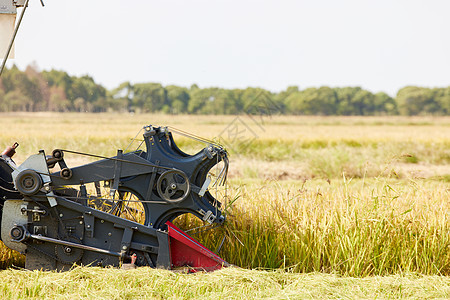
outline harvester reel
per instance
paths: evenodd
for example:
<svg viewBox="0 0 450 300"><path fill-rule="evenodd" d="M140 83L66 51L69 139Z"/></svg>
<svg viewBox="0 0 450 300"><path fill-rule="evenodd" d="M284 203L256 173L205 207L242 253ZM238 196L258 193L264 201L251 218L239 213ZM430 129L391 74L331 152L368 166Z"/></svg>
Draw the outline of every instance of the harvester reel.
<svg viewBox="0 0 450 300"><path fill-rule="evenodd" d="M157 191L161 198L169 202L180 202L186 198L190 191L190 187L189 180L186 174L179 170L170 170L163 173L159 178L157 182Z"/></svg>
<svg viewBox="0 0 450 300"><path fill-rule="evenodd" d="M220 202L208 192L209 183L208 172L222 160L224 165L215 182L221 183L225 180L228 167L227 152L221 146L181 131L180 134L208 144L205 148L194 154L187 154L178 148L169 129L165 127L154 127L149 125L144 127L143 141L135 151L125 152L119 149L115 157L105 157L93 154L61 149L54 150L51 156L46 156L43 150L29 157L19 167L11 160L12 150L0 156L0 237L10 249L26 253L25 268L32 270L68 270L73 262L85 265L119 266L130 257L134 257L137 266L147 266L161 268L171 268L188 266L202 270L214 270L229 264L171 223L180 215L189 213L210 224L223 224L225 217L222 213ZM68 167L65 160L66 153L94 157L100 160L76 167ZM58 163L60 171L51 171Z"/></svg>
<svg viewBox="0 0 450 300"><path fill-rule="evenodd" d="M17 177L15 182L17 190L21 193L25 195L33 195L37 193L41 189L43 184L42 179L38 173L36 171L32 170L25 170L21 172L20 172Z"/></svg>

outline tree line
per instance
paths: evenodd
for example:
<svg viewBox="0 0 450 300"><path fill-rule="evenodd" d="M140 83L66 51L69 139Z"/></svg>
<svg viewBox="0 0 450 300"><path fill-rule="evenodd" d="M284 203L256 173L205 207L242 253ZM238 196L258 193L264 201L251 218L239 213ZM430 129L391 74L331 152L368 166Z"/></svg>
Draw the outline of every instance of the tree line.
<svg viewBox="0 0 450 300"><path fill-rule="evenodd" d="M194 84L188 88L173 85L165 86L158 83L136 83L125 82L110 91L96 82L88 75L78 77L59 70L39 71L35 66L28 66L23 72L15 66L6 69L0 79L0 112L26 111L31 112L44 111L67 112L105 112L109 111L124 112L159 112L175 114L187 113L192 114L231 114L256 113L256 110L269 109L274 113L297 115L424 115L450 115L450 87L440 88L429 88L410 86L400 89L394 99L384 92L372 93L359 87L349 87L335 88L327 87L309 88L302 90L295 86L289 87L284 91L275 93L259 88L233 89L213 88L200 88Z"/></svg>

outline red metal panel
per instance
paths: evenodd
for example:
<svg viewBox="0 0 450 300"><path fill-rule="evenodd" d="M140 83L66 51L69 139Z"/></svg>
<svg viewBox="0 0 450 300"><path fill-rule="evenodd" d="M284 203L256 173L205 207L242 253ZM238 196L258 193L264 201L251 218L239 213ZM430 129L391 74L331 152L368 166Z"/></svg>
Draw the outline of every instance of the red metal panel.
<svg viewBox="0 0 450 300"><path fill-rule="evenodd" d="M229 266L229 264L210 250L178 228L170 222L167 222L170 241L170 248L172 264L173 267L191 267L193 272L200 271L211 271L219 269L225 266Z"/></svg>

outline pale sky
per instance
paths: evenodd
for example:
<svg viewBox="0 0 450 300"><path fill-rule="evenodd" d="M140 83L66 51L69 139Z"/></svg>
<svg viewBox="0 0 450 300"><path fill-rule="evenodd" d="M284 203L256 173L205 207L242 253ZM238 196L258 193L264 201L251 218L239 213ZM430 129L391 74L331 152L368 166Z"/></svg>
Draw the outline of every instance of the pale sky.
<svg viewBox="0 0 450 300"><path fill-rule="evenodd" d="M383 91L394 96L399 89L407 85L441 87L450 85L450 1L384 0L373 1L357 0L312 0L308 1L278 0L183 0L44 0L46 7L41 7L39 0L30 0L31 5L27 10L16 41L16 63L21 69L34 60L41 69L53 68L66 71L73 76L87 74L110 89L125 81L138 82L158 82L164 85L174 84L188 87L195 83L202 87L215 86L229 88L261 87L276 92L295 84L301 88L325 86L360 86L373 92Z"/></svg>

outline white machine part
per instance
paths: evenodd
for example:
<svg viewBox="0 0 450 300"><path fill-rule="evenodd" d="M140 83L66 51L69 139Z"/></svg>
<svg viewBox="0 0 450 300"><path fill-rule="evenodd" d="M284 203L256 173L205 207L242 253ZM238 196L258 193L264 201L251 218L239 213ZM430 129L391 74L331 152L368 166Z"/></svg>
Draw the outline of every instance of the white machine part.
<svg viewBox="0 0 450 300"><path fill-rule="evenodd" d="M16 10L15 5L11 7L3 4L4 0L0 0L0 55L2 55L1 59L3 59L3 56L6 52L8 48L11 38L13 35L16 17ZM8 57L10 59L14 59L14 45ZM15 13L11 13L12 10Z"/></svg>
<svg viewBox="0 0 450 300"><path fill-rule="evenodd" d="M23 254L26 248L27 248L25 244L15 241L13 241L10 233L12 228L18 225L26 225L28 220L27 215L22 212L22 209L27 206L28 203L22 200L9 200L5 201L3 209L3 215L1 223L1 237L4 244L11 249L15 250Z"/></svg>
<svg viewBox="0 0 450 300"><path fill-rule="evenodd" d="M3 60L9 46L10 41L13 36L17 12L17 7L23 7L25 4L25 0L0 0L0 56L1 56L0 60ZM13 46L7 59L14 59L14 46Z"/></svg>

